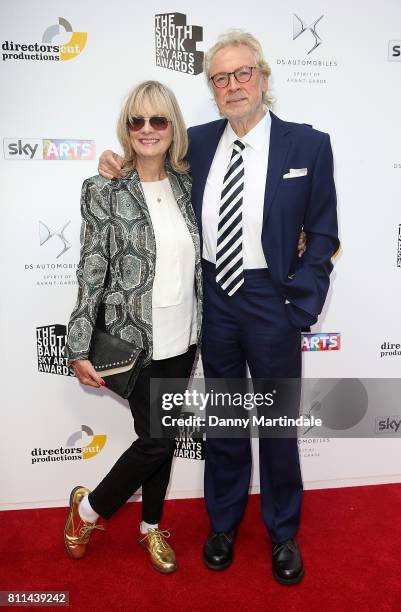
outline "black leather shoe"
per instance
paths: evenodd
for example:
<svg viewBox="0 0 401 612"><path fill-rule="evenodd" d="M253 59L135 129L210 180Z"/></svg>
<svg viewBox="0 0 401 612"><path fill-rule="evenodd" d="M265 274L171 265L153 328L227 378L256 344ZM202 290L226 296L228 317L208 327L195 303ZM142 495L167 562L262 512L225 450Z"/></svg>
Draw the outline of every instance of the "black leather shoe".
<svg viewBox="0 0 401 612"><path fill-rule="evenodd" d="M207 567L214 570L222 570L227 568L231 563L233 559L233 546L235 537L234 530L226 533L222 532L211 532L206 541L203 550L203 559Z"/></svg>
<svg viewBox="0 0 401 612"><path fill-rule="evenodd" d="M293 538L280 543L274 543L272 546L272 562L273 576L280 584L291 585L300 582L304 574L304 567L300 551L296 542Z"/></svg>

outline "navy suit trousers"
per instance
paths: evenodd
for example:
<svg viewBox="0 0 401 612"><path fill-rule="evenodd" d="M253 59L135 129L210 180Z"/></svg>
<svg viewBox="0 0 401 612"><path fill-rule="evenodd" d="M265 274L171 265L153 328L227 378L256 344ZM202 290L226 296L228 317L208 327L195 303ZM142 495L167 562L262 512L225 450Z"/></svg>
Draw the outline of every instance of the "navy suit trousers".
<svg viewBox="0 0 401 612"><path fill-rule="evenodd" d="M231 297L224 293L215 280L215 266L203 259L204 297L204 308L202 350L202 361L206 378L245 378L247 363L253 379L270 378L301 378L301 330L293 326L286 314L285 299L272 284L268 269L244 270L244 285ZM302 484L297 438L260 438L259 446L261 502L263 519L273 542L280 542L295 536L299 526L302 495ZM205 500L213 531L228 532L239 524L244 512L248 495L252 464L251 439L226 439L209 437L206 442L205 483Z"/></svg>

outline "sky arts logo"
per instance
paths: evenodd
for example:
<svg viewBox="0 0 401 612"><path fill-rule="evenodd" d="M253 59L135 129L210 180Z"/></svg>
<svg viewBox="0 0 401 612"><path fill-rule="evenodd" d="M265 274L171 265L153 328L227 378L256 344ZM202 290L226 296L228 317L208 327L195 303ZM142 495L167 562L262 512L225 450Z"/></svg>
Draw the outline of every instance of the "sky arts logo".
<svg viewBox="0 0 401 612"><path fill-rule="evenodd" d="M385 434L392 433L400 435L401 431L400 427L401 425L401 420L400 415L395 415L397 416L376 417L375 422L375 434Z"/></svg>
<svg viewBox="0 0 401 612"><path fill-rule="evenodd" d="M72 25L65 18L60 17L57 24L51 25L44 31L41 42L34 42L30 41L22 43L9 40L2 41L2 57L3 61L16 60L39 61L64 61L76 58L82 52L86 45L87 39L87 32L81 32L73 31Z"/></svg>
<svg viewBox="0 0 401 612"><path fill-rule="evenodd" d="M341 334L337 333L302 333L302 351L329 351L340 350L341 346Z"/></svg>
<svg viewBox="0 0 401 612"><path fill-rule="evenodd" d="M95 140L60 139L7 138L3 138L3 144L4 158L7 160L22 160L27 161L36 160L71 161L82 160L80 161L95 160Z"/></svg>
<svg viewBox="0 0 401 612"><path fill-rule="evenodd" d="M38 363L38 371L41 372L67 376L74 376L73 369L67 365L67 360L64 354L67 336L67 329L65 325L55 324L36 328L37 355Z"/></svg>
<svg viewBox="0 0 401 612"><path fill-rule="evenodd" d="M187 16L181 13L155 14L155 35L156 57L156 65L162 67L181 72L193 75L200 74L203 70L203 52L196 50L197 42L203 41L203 28L199 26L187 25Z"/></svg>
<svg viewBox="0 0 401 612"><path fill-rule="evenodd" d="M82 425L80 430L70 435L67 440L64 446L53 448L49 448L45 449L41 447L36 447L31 450L31 463L36 464L53 462L72 461L77 461L86 460L94 457L99 454L105 445L107 440L107 435L103 434L94 434L93 430L88 426Z"/></svg>
<svg viewBox="0 0 401 612"><path fill-rule="evenodd" d="M388 61L401 61L401 40L390 40L388 46Z"/></svg>

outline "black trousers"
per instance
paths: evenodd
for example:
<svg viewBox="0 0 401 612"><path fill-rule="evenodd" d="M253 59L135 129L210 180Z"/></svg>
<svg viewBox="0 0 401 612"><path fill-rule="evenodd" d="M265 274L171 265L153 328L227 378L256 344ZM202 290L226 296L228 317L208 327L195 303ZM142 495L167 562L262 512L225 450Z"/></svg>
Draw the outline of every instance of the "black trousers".
<svg viewBox="0 0 401 612"><path fill-rule="evenodd" d="M108 519L125 503L138 488L142 486L142 517L144 521L153 524L160 522L166 492L170 477L171 467L175 446L175 438L150 438L150 378L182 378L174 392L183 392L186 388L192 369L196 352L196 346L192 345L185 354L166 359L153 361L141 371L133 391L128 401L134 421L134 426L138 437L133 443L120 457L110 471L88 497L91 506L103 518Z"/></svg>

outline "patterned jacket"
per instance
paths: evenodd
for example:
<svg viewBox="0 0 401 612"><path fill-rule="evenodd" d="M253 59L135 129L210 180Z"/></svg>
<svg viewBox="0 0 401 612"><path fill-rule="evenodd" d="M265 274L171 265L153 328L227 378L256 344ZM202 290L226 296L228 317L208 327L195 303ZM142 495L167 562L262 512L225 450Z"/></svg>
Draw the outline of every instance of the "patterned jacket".
<svg viewBox="0 0 401 612"><path fill-rule="evenodd" d="M80 261L77 269L78 289L77 301L69 322L65 356L70 360L88 358L93 327L97 320L100 304L104 309L104 328L110 333L131 342L145 349L145 366L152 360L152 292L156 261L156 242L144 195L137 172L133 170L126 177L115 180L108 180L98 175L84 181L81 196L81 210L82 216ZM191 203L191 178L186 174L180 174L172 170L170 163L166 160L166 171L176 200L193 240L195 249L195 286L197 301L197 342L200 342L202 307L202 279L199 236L196 221Z"/></svg>

